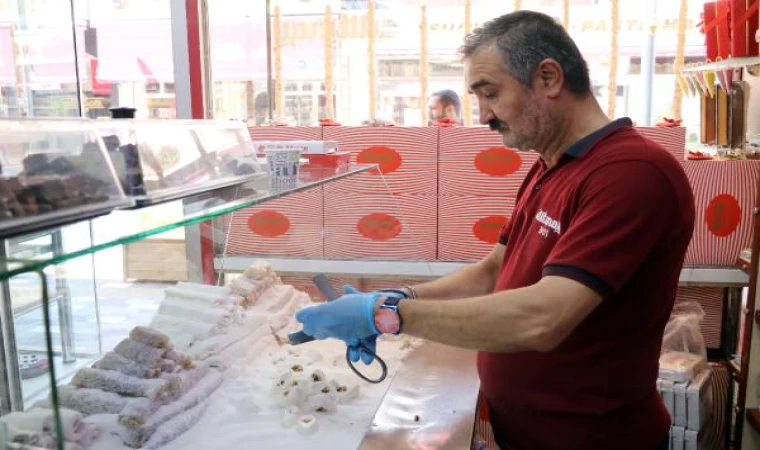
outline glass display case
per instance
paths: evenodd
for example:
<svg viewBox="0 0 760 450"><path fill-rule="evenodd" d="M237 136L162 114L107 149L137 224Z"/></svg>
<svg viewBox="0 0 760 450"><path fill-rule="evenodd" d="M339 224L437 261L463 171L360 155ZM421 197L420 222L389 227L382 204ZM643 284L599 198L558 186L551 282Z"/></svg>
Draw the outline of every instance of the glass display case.
<svg viewBox="0 0 760 450"><path fill-rule="evenodd" d="M4 241L0 265L3 369L0 373L0 438L7 448L87 448L108 449L150 448L210 450L259 446L266 448L410 448L422 442L435 442L435 448L469 448L473 430L478 384L474 369L461 371L461 362L475 354L426 344L410 337L382 338L377 350L388 366L388 377L380 384L365 383L348 368L343 343L328 340L290 346L287 335L300 329L293 316L296 310L321 298L310 277L324 271L338 292L345 282L367 290L380 282L392 287L409 280L363 280L355 261L375 258L347 240L352 233L367 239L370 247L388 246L387 236L400 233L406 222L391 191L373 192L378 201L364 204L351 203L353 182L367 176L380 177L371 165L351 165L338 168L302 167L297 185L271 185L266 179L204 191L167 203L124 210ZM188 276L170 283L126 279L118 273L127 248L144 243L144 264L149 271L181 262L187 265ZM199 123L187 137L221 158L235 153L237 137ZM161 244L163 236L182 229L184 245L176 252ZM373 379L381 373L375 364L357 368ZM153 217L150 226L140 226L140 217ZM410 390L424 374L429 383ZM456 371L457 384L449 381Z"/></svg>
<svg viewBox="0 0 760 450"><path fill-rule="evenodd" d="M25 120L0 120L0 238L94 217L131 204L118 184L115 172L110 160L106 155L103 143L88 120L57 120L29 119Z"/></svg>
<svg viewBox="0 0 760 450"><path fill-rule="evenodd" d="M244 123L235 121L191 121L175 120L161 121L139 120L114 120L97 122L98 132L102 137L125 193L133 199L138 207L177 199L212 189L243 184L267 175L257 163L248 131Z"/></svg>

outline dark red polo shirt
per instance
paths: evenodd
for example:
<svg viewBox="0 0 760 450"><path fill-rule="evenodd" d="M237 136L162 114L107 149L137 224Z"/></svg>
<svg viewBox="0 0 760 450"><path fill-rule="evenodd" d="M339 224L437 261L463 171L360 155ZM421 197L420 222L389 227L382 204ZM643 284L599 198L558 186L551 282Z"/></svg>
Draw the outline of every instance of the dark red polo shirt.
<svg viewBox="0 0 760 450"><path fill-rule="evenodd" d="M652 450L669 432L670 419L655 388L662 334L673 305L684 255L692 235L695 214L692 190L680 164L665 149L637 133L628 119L619 119L573 145L554 168L548 169L541 160L531 169L518 194L513 216L501 236L506 249L502 270L494 290L499 291L531 286L547 275L567 277L582 283L599 293L605 300L555 350L546 353L530 352L507 354L481 352L478 361L483 393L488 402L497 440L507 450Z"/></svg>

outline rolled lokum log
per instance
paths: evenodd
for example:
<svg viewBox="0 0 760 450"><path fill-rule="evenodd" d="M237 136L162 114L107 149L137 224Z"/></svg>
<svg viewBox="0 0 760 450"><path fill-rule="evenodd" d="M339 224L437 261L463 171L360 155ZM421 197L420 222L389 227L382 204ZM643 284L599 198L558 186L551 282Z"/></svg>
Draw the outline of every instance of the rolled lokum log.
<svg viewBox="0 0 760 450"><path fill-rule="evenodd" d="M129 337L133 340L157 348L166 348L169 343L169 337L157 329L143 326L137 326L131 330Z"/></svg>
<svg viewBox="0 0 760 450"><path fill-rule="evenodd" d="M118 432L124 443L133 448L139 448L146 445L146 443L161 426L206 401L222 382L222 378L220 373L216 371L209 371L196 385L177 400L173 402L158 408L144 425L138 428L122 428Z"/></svg>
<svg viewBox="0 0 760 450"><path fill-rule="evenodd" d="M160 368L161 363L166 350L152 347L143 343L128 338L123 340L115 347L114 352L123 356L126 358L156 369Z"/></svg>
<svg viewBox="0 0 760 450"><path fill-rule="evenodd" d="M219 306L220 307L207 306L189 303L172 297L167 297L162 301L158 314L160 315L201 322L210 324L228 326L233 323L233 311L231 308Z"/></svg>
<svg viewBox="0 0 760 450"><path fill-rule="evenodd" d="M156 315L150 325L161 330L171 336L173 342L180 348L186 348L187 346L182 344L181 341L189 341L188 344L194 343L197 340L203 340L226 331L228 326L221 325L210 323L204 323L194 320L190 320L161 315Z"/></svg>
<svg viewBox="0 0 760 450"><path fill-rule="evenodd" d="M98 440L99 440L102 434L102 430L98 425L85 423L85 432L83 438L78 442L81 446L85 448L89 448Z"/></svg>
<svg viewBox="0 0 760 450"><path fill-rule="evenodd" d="M124 426L130 428L137 428L143 426L148 421L150 417L160 405L156 402L152 401L147 398L139 397L138 398L130 399L119 414L119 423Z"/></svg>
<svg viewBox="0 0 760 450"><path fill-rule="evenodd" d="M147 450L160 448L172 441L193 427L202 417L209 405L210 401L204 401L196 406L176 416L156 429L156 430L145 443L143 448Z"/></svg>
<svg viewBox="0 0 760 450"><path fill-rule="evenodd" d="M165 299L171 298L185 302L199 305L212 307L224 303L223 300L230 294L222 294L214 292L209 292L205 290L177 287L165 288L164 293Z"/></svg>
<svg viewBox="0 0 760 450"><path fill-rule="evenodd" d="M0 420L8 425L17 429L26 430L33 433L38 433L40 438L44 435L42 433L53 434L57 432L55 424L55 420L54 411L50 409L36 409L26 412L14 412L2 417ZM64 408L59 409L63 434L65 440L78 441L83 437L84 429L84 424L80 413Z"/></svg>
<svg viewBox="0 0 760 450"><path fill-rule="evenodd" d="M107 352L101 360L97 361L92 367L99 369L118 371L126 375L142 378L156 378L161 370L155 368L151 368L144 364L139 363L114 352Z"/></svg>
<svg viewBox="0 0 760 450"><path fill-rule="evenodd" d="M154 401L163 399L168 393L168 381L163 379L144 379L133 377L114 371L89 368L83 368L78 371L71 382L75 386L94 389L101 389L108 392L113 392L127 396L140 397L146 397Z"/></svg>
<svg viewBox="0 0 760 450"><path fill-rule="evenodd" d="M187 370L192 368L194 366L192 358L188 355L176 350L172 350L166 354L166 358L172 361L183 369Z"/></svg>
<svg viewBox="0 0 760 450"><path fill-rule="evenodd" d="M86 430L82 414L72 410L60 407L59 412L63 437L66 441L77 442L84 437ZM43 430L48 433L56 436L56 431L55 419L53 410L46 410L48 414L43 423Z"/></svg>
<svg viewBox="0 0 760 450"><path fill-rule="evenodd" d="M223 297L230 295L232 292L230 288L221 286L212 286L203 284L188 282L180 282L175 286L178 288L187 291L197 291L204 292L210 294L214 294Z"/></svg>
<svg viewBox="0 0 760 450"><path fill-rule="evenodd" d="M85 415L102 414L116 414L120 412L127 403L127 399L116 393L104 391L100 389L79 388L69 385L63 385L58 387L59 404L64 407L77 411Z"/></svg>

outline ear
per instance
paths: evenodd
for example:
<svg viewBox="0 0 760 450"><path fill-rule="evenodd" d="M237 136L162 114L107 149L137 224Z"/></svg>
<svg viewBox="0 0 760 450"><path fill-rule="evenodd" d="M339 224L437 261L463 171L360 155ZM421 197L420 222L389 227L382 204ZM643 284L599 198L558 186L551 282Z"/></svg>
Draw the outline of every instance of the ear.
<svg viewBox="0 0 760 450"><path fill-rule="evenodd" d="M561 93L564 82L564 74L562 68L556 60L552 59L544 59L539 64L536 70L534 78L534 88L538 88L547 97L551 99L556 99Z"/></svg>

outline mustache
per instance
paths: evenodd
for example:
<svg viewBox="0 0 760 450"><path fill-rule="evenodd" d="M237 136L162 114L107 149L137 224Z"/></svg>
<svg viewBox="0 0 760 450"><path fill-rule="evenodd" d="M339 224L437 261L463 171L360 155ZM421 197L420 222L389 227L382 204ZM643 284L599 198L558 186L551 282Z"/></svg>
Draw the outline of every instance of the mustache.
<svg viewBox="0 0 760 450"><path fill-rule="evenodd" d="M488 123L490 130L499 132L503 131L507 129L507 125L502 121L498 119L494 118L495 119L491 119Z"/></svg>

